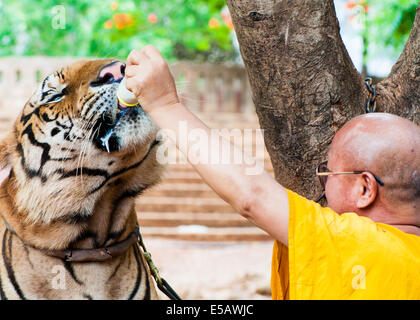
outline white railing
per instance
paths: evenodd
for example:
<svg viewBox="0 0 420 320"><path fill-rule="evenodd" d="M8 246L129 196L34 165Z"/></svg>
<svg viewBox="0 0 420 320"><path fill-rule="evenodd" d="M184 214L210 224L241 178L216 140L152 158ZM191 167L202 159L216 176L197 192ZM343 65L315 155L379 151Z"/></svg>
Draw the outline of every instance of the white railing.
<svg viewBox="0 0 420 320"><path fill-rule="evenodd" d="M243 67L234 65L223 65L203 64L188 62L178 62L171 65L171 69L176 79L179 93L182 100L190 109L204 113L221 112L255 113L253 105L246 71ZM9 115L13 117L20 111L27 99L31 96L37 85L44 77L58 69L80 59L71 57L2 57L0 61L0 118Z"/></svg>

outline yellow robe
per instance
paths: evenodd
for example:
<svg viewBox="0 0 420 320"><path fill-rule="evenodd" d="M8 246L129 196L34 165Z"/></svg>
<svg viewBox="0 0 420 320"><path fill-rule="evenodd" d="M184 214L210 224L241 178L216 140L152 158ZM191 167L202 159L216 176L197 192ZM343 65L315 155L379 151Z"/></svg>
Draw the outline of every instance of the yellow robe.
<svg viewBox="0 0 420 320"><path fill-rule="evenodd" d="M315 202L306 199L288 190L289 206L289 247L282 245L279 241L275 241L273 250L271 283L273 299L420 299L420 237L405 233L392 226L374 222L368 218L359 216L354 213L346 213L339 215L329 208L323 208Z"/></svg>

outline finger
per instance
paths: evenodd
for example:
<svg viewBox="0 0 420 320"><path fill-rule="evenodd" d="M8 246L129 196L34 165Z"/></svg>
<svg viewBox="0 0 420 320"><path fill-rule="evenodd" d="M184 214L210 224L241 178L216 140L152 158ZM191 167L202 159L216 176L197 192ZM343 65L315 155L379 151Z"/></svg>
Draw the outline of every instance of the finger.
<svg viewBox="0 0 420 320"><path fill-rule="evenodd" d="M135 77L136 75L141 73L141 69L142 69L140 65L127 65L126 69L125 70L125 74L126 78L128 78Z"/></svg>
<svg viewBox="0 0 420 320"><path fill-rule="evenodd" d="M141 51L133 49L129 54L126 61L127 67L130 65L139 65L140 55L141 57L140 52Z"/></svg>
<svg viewBox="0 0 420 320"><path fill-rule="evenodd" d="M160 54L159 50L152 45L148 45L143 48L142 48L141 52L142 51L150 57L151 56L153 56L160 55Z"/></svg>
<svg viewBox="0 0 420 320"><path fill-rule="evenodd" d="M145 47L141 50L143 51L145 55L147 55L149 59L155 62L162 63L162 62L164 63L165 61L163 57L158 49L151 45L149 45Z"/></svg>
<svg viewBox="0 0 420 320"><path fill-rule="evenodd" d="M141 50L132 50L127 58L127 66L132 65L138 65L148 59L148 56L144 54L145 53Z"/></svg>
<svg viewBox="0 0 420 320"><path fill-rule="evenodd" d="M126 83L126 88L134 94L137 98L140 96L143 89L143 85L144 81L142 76L140 75L135 76L137 77L127 78Z"/></svg>

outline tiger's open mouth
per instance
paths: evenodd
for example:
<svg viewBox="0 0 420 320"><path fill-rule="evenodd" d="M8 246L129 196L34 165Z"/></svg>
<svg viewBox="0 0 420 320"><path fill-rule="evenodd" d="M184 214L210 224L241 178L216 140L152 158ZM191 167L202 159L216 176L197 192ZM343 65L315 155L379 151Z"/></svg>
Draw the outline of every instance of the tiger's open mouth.
<svg viewBox="0 0 420 320"><path fill-rule="evenodd" d="M114 131L120 120L123 117L127 114L128 118L133 109L131 108L136 108L134 107L130 107L130 108L123 106L119 103L118 104L118 109L119 111L117 112L116 119L113 126L110 127L107 132L104 136L99 138L101 142L103 148L109 153L111 152L110 144L110 140L114 132Z"/></svg>
<svg viewBox="0 0 420 320"><path fill-rule="evenodd" d="M117 102L117 111L114 119L113 114L102 114L101 118L96 121L94 125L94 130L98 133L93 137L96 144L109 153L117 150L116 145L117 145L116 140L115 129L122 119L124 118L128 119L132 114L136 112L135 108L140 108L140 106L136 107L126 107Z"/></svg>
<svg viewBox="0 0 420 320"><path fill-rule="evenodd" d="M94 124L94 140L96 147L109 153L112 152L119 151L127 147L131 148L138 144L142 145L150 143L150 135L152 135L156 128L150 118L140 105L132 107L126 107L115 101L114 107L101 115Z"/></svg>

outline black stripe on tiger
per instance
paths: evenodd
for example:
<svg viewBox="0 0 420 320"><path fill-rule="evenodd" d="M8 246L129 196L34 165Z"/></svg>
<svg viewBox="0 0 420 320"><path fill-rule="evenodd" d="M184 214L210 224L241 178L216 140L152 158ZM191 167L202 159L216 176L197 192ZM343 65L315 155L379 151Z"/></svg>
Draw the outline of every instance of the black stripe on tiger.
<svg viewBox="0 0 420 320"><path fill-rule="evenodd" d="M36 139L32 129L32 124L29 124L23 131L21 136L27 135L28 138L31 144L38 147L42 148L43 150L41 158L41 163L38 172L40 172L45 163L50 159L49 153L51 146L47 143L42 143L37 140Z"/></svg>
<svg viewBox="0 0 420 320"><path fill-rule="evenodd" d="M12 265L12 233L7 240L7 236L9 232L10 231L6 229L4 233L2 245L2 251L3 259L9 279L20 299L25 300L26 300L25 296L22 291L16 279ZM5 247L8 246L8 248ZM7 246L6 244L7 241Z"/></svg>
<svg viewBox="0 0 420 320"><path fill-rule="evenodd" d="M121 266L124 262L127 256L127 253L124 253L121 257L120 255L120 259L117 265L112 273L108 279L109 282L116 274Z"/></svg>
<svg viewBox="0 0 420 320"><path fill-rule="evenodd" d="M150 284L148 274L148 265L147 263L143 263L142 266L144 267L145 281L146 289L145 287L145 292L143 298L145 300L149 300L151 299L150 292ZM142 252L137 244L135 244L135 247L137 254L138 259L142 259L140 257L142 256Z"/></svg>
<svg viewBox="0 0 420 320"><path fill-rule="evenodd" d="M16 149L20 155L21 159L21 164L28 178L32 178L38 175L38 171L33 170L26 167L25 160L25 158L22 145L19 142L16 147Z"/></svg>
<svg viewBox="0 0 420 320"><path fill-rule="evenodd" d="M22 145L19 142L16 147L16 149L20 155L21 159L21 164L28 178L40 177L42 182L44 183L46 182L48 177L43 175L41 171L42 168L44 164L42 164L40 168L38 170L34 170L27 167L24 153ZM48 160L46 161L57 161L61 162L73 160L77 158L77 156L70 157L64 158L50 158L48 154Z"/></svg>
<svg viewBox="0 0 420 320"><path fill-rule="evenodd" d="M49 122L56 121L58 117L58 114L56 114L55 118L49 118L47 113L43 113L42 118L45 122Z"/></svg>
<svg viewBox="0 0 420 320"><path fill-rule="evenodd" d="M76 276L72 265L71 262L67 261L63 259L62 260L63 264L65 268L70 275L77 284L82 285L83 285L83 282L79 280Z"/></svg>
<svg viewBox="0 0 420 320"><path fill-rule="evenodd" d="M101 247L105 245L104 244L110 240L117 240L121 237L125 230L125 228L121 229L123 230L117 231L109 232L106 239L101 246Z"/></svg>
<svg viewBox="0 0 420 320"><path fill-rule="evenodd" d="M107 170L100 169L84 168L82 172L79 168L74 169L66 172L62 169L55 170L54 174L61 174L60 180L62 179L79 175L96 176L103 176L104 180L101 184L88 193L92 194L99 190L111 179L137 167L140 166L149 155L152 150L160 141L154 140L145 156L138 162L126 168L124 168L110 175ZM21 157L21 162L24 169L29 178L40 177L42 182L46 182L47 177L42 175L41 171L46 162L50 160L64 161L65 160L71 160L71 158L55 159L51 159L49 155L50 145L46 143L42 143L36 140L33 132L32 131L32 123L25 128L21 136L27 135L30 143L43 149L40 167L38 170L34 170L30 169L26 166L24 153L21 144L16 145Z"/></svg>
<svg viewBox="0 0 420 320"><path fill-rule="evenodd" d="M61 131L62 130L57 127L53 128L50 132L50 134L52 137L61 132Z"/></svg>
<svg viewBox="0 0 420 320"><path fill-rule="evenodd" d="M34 170L27 167L26 164L24 153L23 149L21 144L18 143L16 147L16 148L19 153L21 157L21 164L24 171L28 178L31 179L35 177L39 177L40 178L42 183L44 183L47 181L47 177L43 175L42 174L38 168L38 170Z"/></svg>
<svg viewBox="0 0 420 320"><path fill-rule="evenodd" d="M142 273L141 266L143 265L141 264L137 245L134 245L133 248L135 258L137 267L137 276L136 280L135 285L128 299L129 300L133 300L133 299L137 293L140 285Z"/></svg>
<svg viewBox="0 0 420 320"><path fill-rule="evenodd" d="M31 260L29 255L30 253L29 254L29 249L25 243L22 239L18 237L19 240L24 249L26 256L27 260L29 263L32 269L34 269L34 266Z"/></svg>
<svg viewBox="0 0 420 320"><path fill-rule="evenodd" d="M101 189L110 179L115 178L115 177L127 172L128 171L134 169L138 167L144 162L151 152L154 147L158 144L159 144L159 141L155 140L150 146L148 151L144 157L138 162L126 168L124 168L110 175L108 175L102 183L97 187L89 192L89 194L92 194Z"/></svg>
<svg viewBox="0 0 420 320"><path fill-rule="evenodd" d="M56 120L55 123L59 126L64 129L72 129L73 126L72 121L71 123L68 127L67 125L61 123L60 121ZM71 121L71 119L69 117L68 119Z"/></svg>
<svg viewBox="0 0 420 320"><path fill-rule="evenodd" d="M46 77L45 77L43 81L41 86L42 90L43 92L44 90L44 88L46 83L49 78L49 76L48 76Z"/></svg>
<svg viewBox="0 0 420 320"><path fill-rule="evenodd" d="M106 93L104 92L105 93L101 93L97 95L96 95L92 101L86 101L85 104L89 102L88 106L83 112L81 115L85 120L87 120L86 117L91 109L95 106L95 103Z"/></svg>
<svg viewBox="0 0 420 320"><path fill-rule="evenodd" d="M106 239L102 245L103 245L108 241L112 239L118 239L122 235L125 230L125 226L123 226L121 230L117 231L111 231L111 227L113 226L114 222L115 215L117 211L119 205L121 201L127 198L130 198L135 197L141 194L148 186L143 186L137 189L127 190L126 190L113 201L112 209L111 212L108 224L108 228L107 235Z"/></svg>
<svg viewBox="0 0 420 320"><path fill-rule="evenodd" d="M64 81L65 79L63 72L63 68L61 68L59 72L57 72L58 75L61 80Z"/></svg>
<svg viewBox="0 0 420 320"><path fill-rule="evenodd" d="M40 108L39 110L39 108L35 108L33 111L26 115L25 116L22 112L22 115L20 119L20 123L21 121L23 125L27 125L26 124L32 116L32 115L36 115L39 119L40 118L39 113Z"/></svg>
<svg viewBox="0 0 420 320"><path fill-rule="evenodd" d="M69 224L76 224L85 223L91 218L92 214L92 213L85 210L81 210L81 211L70 212L63 215L57 218L53 219L53 222L59 222Z"/></svg>
<svg viewBox="0 0 420 320"><path fill-rule="evenodd" d="M88 229L84 231L77 237L77 238L73 240L69 246L70 248L74 247L74 244L85 240L91 238L93 243L94 248L96 248L100 247L100 246L97 239L98 237L97 233L94 231Z"/></svg>
<svg viewBox="0 0 420 320"><path fill-rule="evenodd" d="M92 98L97 94L93 93L87 96L81 97L79 100L79 105L83 105L85 104ZM83 116L83 113L82 114Z"/></svg>
<svg viewBox="0 0 420 320"><path fill-rule="evenodd" d="M93 300L92 296L86 293L85 294L84 292L83 297L88 300Z"/></svg>
<svg viewBox="0 0 420 320"><path fill-rule="evenodd" d="M99 169L86 168L80 169L82 168L77 168L66 172L62 169L59 169L55 171L54 170L54 174L59 174L61 175L59 179L61 180L66 178L78 176L82 174L88 176L102 176L105 178L110 176L110 175L107 170Z"/></svg>
<svg viewBox="0 0 420 320"><path fill-rule="evenodd" d="M49 118L48 114L47 113L43 113L41 117L40 112L40 108L38 108L31 103L28 104L34 109L34 110L26 115L22 114L20 120L20 121L24 126L30 120L33 115L34 115L40 120L42 120L46 122L51 122L56 121L59 115L60 114L56 114L55 117L56 118Z"/></svg>
<svg viewBox="0 0 420 320"><path fill-rule="evenodd" d="M40 147L42 150L41 161L40 166L37 170L29 169L26 165L25 157L22 145L20 144L17 145L17 150L20 154L21 158L21 163L26 173L29 178L37 177L41 178L42 182L46 182L47 178L46 176L42 175L42 169L47 161L64 161L73 160L77 157L63 158L57 158L55 159L50 157L49 153L51 148L49 144L40 142L36 139L32 129L32 124L29 124L24 130L21 135L22 137L26 135L30 143L35 146Z"/></svg>
<svg viewBox="0 0 420 320"><path fill-rule="evenodd" d="M0 275L0 300L8 300L3 289L1 277L1 273Z"/></svg>
<svg viewBox="0 0 420 320"><path fill-rule="evenodd" d="M63 179L80 175L95 176L100 176L104 177L104 181L98 186L92 190L88 193L89 195L94 193L102 188L109 180L127 172L128 171L136 168L141 165L148 156L152 150L154 146L160 142L156 141L151 144L151 145L148 151L144 157L138 162L126 168L124 168L116 172L111 174L107 171L102 169L86 168L81 169L77 168L67 172L62 169L59 169L53 172L53 174L61 174L60 180Z"/></svg>

